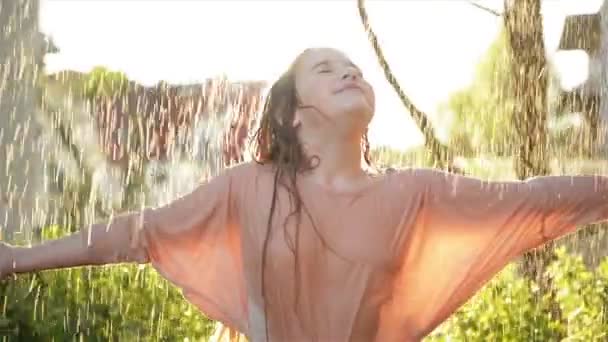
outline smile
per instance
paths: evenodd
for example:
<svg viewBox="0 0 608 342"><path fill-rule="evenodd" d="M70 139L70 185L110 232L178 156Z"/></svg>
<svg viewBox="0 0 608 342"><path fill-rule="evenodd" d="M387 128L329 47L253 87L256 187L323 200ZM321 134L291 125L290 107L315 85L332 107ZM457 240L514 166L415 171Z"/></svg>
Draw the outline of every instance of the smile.
<svg viewBox="0 0 608 342"><path fill-rule="evenodd" d="M362 91L361 87L355 84L349 84L345 86L340 88L336 93L340 93L345 91L348 90L355 90Z"/></svg>

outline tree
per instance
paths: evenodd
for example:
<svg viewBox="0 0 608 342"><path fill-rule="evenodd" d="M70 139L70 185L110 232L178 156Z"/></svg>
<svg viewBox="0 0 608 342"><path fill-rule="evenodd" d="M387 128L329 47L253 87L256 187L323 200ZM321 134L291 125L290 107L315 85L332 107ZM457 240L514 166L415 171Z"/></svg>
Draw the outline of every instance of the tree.
<svg viewBox="0 0 608 342"><path fill-rule="evenodd" d="M518 147L512 142L519 138L513 126L516 105L515 80L512 76L513 66L513 60L510 55L505 26L501 25L500 31L476 67L474 79L470 85L453 93L446 103L442 104L440 108L444 115L451 115L452 124L449 137L449 145L455 144L465 147L460 150L466 157L471 157L479 153L492 155L500 157L512 157L518 153ZM547 120L552 120L555 124L551 129L547 128L552 150L563 149L568 142L564 136L570 134L569 127L563 124L563 120L554 115L553 111L559 99L559 77L550 63L546 61L546 69L548 74L547 113Z"/></svg>
<svg viewBox="0 0 608 342"><path fill-rule="evenodd" d="M41 93L37 83L39 71L43 66L43 59L46 52L43 36L39 31L38 18L39 0L0 0L0 74L0 117L0 195L1 199L0 204L0 234L5 235L4 239L11 240L13 232L31 233L32 229L40 225L44 219L45 205L41 197L44 181L39 170L46 168L39 139L41 128L38 122L38 109Z"/></svg>
<svg viewBox="0 0 608 342"><path fill-rule="evenodd" d="M503 28L497 38L491 45L485 55L477 66L474 80L471 85L454 93L442 107L453 116L449 143L458 143L468 147L465 151L471 156L477 153L489 153L501 156L514 154L514 147L512 142L515 135L511 126L511 117L514 111L513 79L510 75L511 63L507 48L507 35Z"/></svg>
<svg viewBox="0 0 608 342"><path fill-rule="evenodd" d="M546 175L550 173L547 154L548 82L548 66L544 42L543 27L540 0L521 0L517 1L505 1L504 21L506 29L512 81L511 90L514 96L514 101L512 121L514 129L518 137L517 156L515 163L515 168L518 178L525 179L530 177Z"/></svg>
<svg viewBox="0 0 608 342"><path fill-rule="evenodd" d="M536 176L542 176L550 174L547 124L548 120L548 66L544 42L543 23L540 0L521 0L513 1L505 0L503 19L507 35L508 51L511 62L510 66L512 79L511 90L514 96L513 112L511 119L515 134L517 147L514 167L517 177L522 180ZM523 258L522 268L528 278L535 281L540 287L537 300L542 296L549 294L551 315L559 321L562 317L561 309L555 300L556 294L552 289L552 279L546 275L547 268L555 256L553 241L544 246L525 254Z"/></svg>
<svg viewBox="0 0 608 342"><path fill-rule="evenodd" d="M88 74L88 78L85 84L85 94L89 99L93 99L97 97L107 97L124 96L128 89L129 81L127 77L124 73L116 71L111 71L104 67L96 67Z"/></svg>

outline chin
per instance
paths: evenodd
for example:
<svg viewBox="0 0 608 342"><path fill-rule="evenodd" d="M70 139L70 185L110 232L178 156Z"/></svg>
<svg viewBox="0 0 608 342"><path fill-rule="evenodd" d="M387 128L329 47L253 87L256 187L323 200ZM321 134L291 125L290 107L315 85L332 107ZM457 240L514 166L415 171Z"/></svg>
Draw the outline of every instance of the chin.
<svg viewBox="0 0 608 342"><path fill-rule="evenodd" d="M351 107L345 110L345 115L346 114L351 117L356 118L367 121L369 123L374 115L374 111L372 107L371 107L366 103L362 103L355 106L351 106Z"/></svg>

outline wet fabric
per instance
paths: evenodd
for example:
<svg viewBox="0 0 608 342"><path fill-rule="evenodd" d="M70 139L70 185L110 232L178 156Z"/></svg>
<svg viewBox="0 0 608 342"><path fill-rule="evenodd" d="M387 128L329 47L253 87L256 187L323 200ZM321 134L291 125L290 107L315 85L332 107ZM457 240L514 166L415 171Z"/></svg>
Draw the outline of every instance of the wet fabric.
<svg viewBox="0 0 608 342"><path fill-rule="evenodd" d="M561 176L536 178L525 182L489 182L430 169L407 169L376 176L365 187L349 192L336 192L300 176L298 186L304 206L299 220L293 216L288 192L281 186L277 193L277 205L268 242L265 276L265 302L262 296L262 257L273 190L273 172L270 167L247 163L229 169L199 186L191 193L165 206L118 217L104 230L96 229L90 237L92 257L109 262L123 261L150 262L161 274L183 290L185 297L209 317L242 332L252 341L419 341L445 320L506 264L524 252L572 232L579 225L608 220L608 178L596 176Z"/></svg>

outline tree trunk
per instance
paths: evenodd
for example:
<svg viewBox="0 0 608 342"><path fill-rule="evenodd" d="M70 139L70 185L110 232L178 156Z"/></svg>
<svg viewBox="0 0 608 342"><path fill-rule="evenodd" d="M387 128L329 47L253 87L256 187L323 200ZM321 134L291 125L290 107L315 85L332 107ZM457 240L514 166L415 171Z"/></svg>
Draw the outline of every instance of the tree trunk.
<svg viewBox="0 0 608 342"><path fill-rule="evenodd" d="M515 160L515 169L517 177L522 180L535 176L540 176L550 174L549 159L547 155L547 64L545 51L540 0L505 1L504 23L506 27L509 53L511 58L511 74L513 78L515 105L512 119L517 137L517 152ZM524 257L525 270L534 279L539 280L546 265L546 259L550 259L551 247L543 249L537 253L529 253Z"/></svg>
<svg viewBox="0 0 608 342"><path fill-rule="evenodd" d="M513 1L505 0L504 20L507 36L509 53L511 58L511 74L513 78L512 82L515 99L514 112L512 116L513 124L517 137L517 152L514 163L517 177L521 180L536 176L550 175L550 170L547 140L547 119L548 115L547 96L548 74L540 0L517 0ZM551 312L554 319L561 320L561 313L558 305L555 301L550 278L544 275L548 265L554 257L552 242L534 251L529 252L524 255L521 270L527 278L537 283L540 288L537 299L548 293L551 299Z"/></svg>
<svg viewBox="0 0 608 342"><path fill-rule="evenodd" d="M506 6L504 18L509 48L516 105L513 117L513 124L520 139L515 166L517 176L522 180L533 176L546 175L550 173L547 152L547 88L548 80L547 63L544 42L543 29L540 0L517 0L510 6Z"/></svg>
<svg viewBox="0 0 608 342"><path fill-rule="evenodd" d="M46 51L43 37L38 28L39 0L0 0L0 65L0 149L0 192L2 199L0 206L0 231L6 240L11 240L14 232L31 233L33 227L40 225L45 221L44 209L47 203L41 199L43 192L45 161L39 139L41 128L36 119L39 109L41 94L38 84L39 73L43 66L43 58Z"/></svg>

